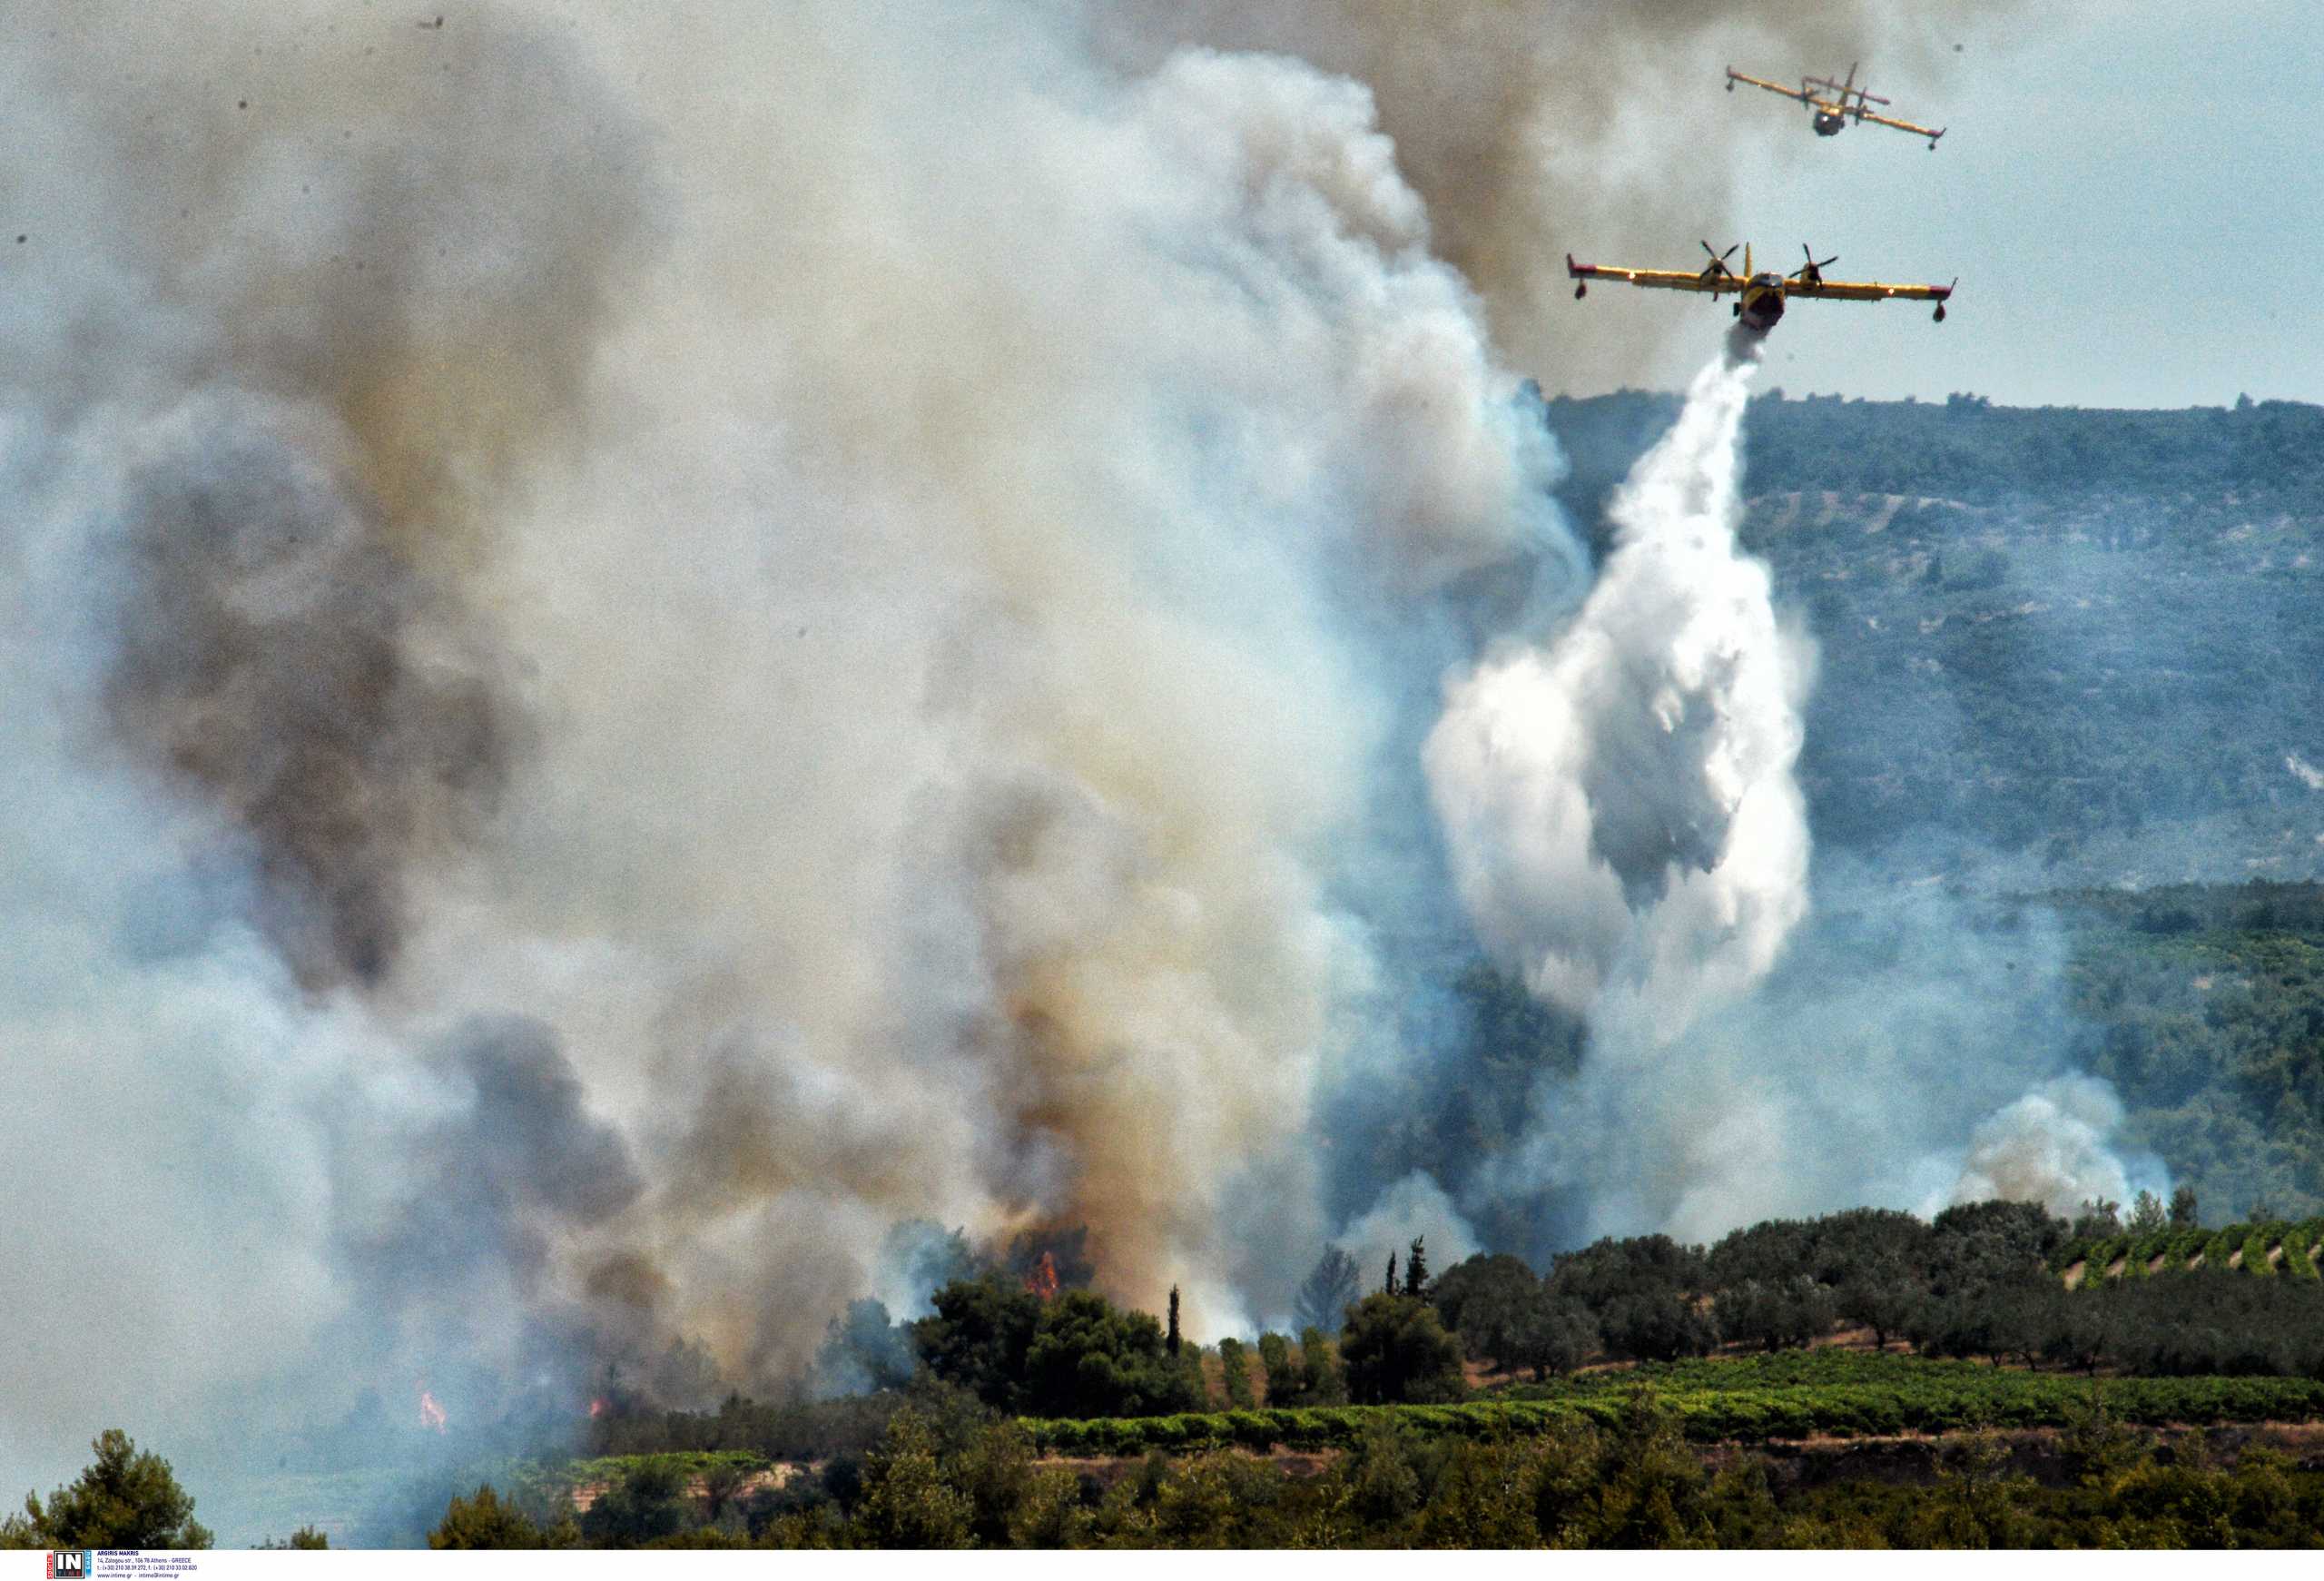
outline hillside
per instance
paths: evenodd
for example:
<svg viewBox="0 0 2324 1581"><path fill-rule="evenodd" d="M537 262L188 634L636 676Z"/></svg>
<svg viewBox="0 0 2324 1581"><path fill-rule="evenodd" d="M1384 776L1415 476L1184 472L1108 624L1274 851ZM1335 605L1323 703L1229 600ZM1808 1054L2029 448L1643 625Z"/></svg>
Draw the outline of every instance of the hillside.
<svg viewBox="0 0 2324 1581"><path fill-rule="evenodd" d="M2324 875L2324 623L2313 618L2324 589L2324 409L2280 403L2181 411L2012 410L1961 396L1944 405L1787 399L1773 390L1754 401L1747 426L1746 545L1770 563L1782 600L1806 621L1822 652L1801 766L1821 845L1874 853L1905 845L1928 870L2024 887ZM1626 393L1548 403L1548 422L1573 459L1563 502L1584 532L1600 536L1606 495L1676 410L1674 398Z"/></svg>

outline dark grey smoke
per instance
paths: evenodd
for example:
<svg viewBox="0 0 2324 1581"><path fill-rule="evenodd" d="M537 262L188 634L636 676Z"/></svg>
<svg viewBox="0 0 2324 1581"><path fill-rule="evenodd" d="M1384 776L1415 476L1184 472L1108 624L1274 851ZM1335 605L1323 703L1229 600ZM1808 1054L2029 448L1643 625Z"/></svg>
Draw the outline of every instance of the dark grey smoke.
<svg viewBox="0 0 2324 1581"><path fill-rule="evenodd" d="M311 415L245 390L210 390L144 435L118 506L118 638L105 693L119 738L222 814L252 845L258 923L310 989L346 978L376 983L393 958L406 920L405 864L433 846L474 836L504 787L515 729L494 673L497 660L444 589L418 573L393 547L378 508L313 445Z"/></svg>

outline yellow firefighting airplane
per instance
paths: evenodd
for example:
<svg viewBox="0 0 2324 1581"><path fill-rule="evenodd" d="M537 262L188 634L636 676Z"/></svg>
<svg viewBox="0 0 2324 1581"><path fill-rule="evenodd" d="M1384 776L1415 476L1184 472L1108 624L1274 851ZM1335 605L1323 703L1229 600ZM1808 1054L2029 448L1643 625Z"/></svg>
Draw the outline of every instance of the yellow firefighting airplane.
<svg viewBox="0 0 2324 1581"><path fill-rule="evenodd" d="M1728 66L1726 90L1731 94L1738 82L1768 90L1803 104L1811 109L1813 129L1819 136L1835 136L1851 121L1866 121L1926 137L1932 152L1946 129L1928 127L1872 113L1869 104L1888 105L1892 101L1869 94L1867 88L1858 88L1853 84L1857 64L1852 64L1845 84L1827 78L1806 77L1797 90L1736 72Z"/></svg>
<svg viewBox="0 0 2324 1581"><path fill-rule="evenodd" d="M1953 286L1831 281L1821 271L1837 257L1817 261L1807 247L1804 267L1787 276L1773 272L1754 273L1749 247L1745 245L1745 269L1738 274L1728 266L1735 247L1720 254L1703 242L1710 262L1699 272L1630 269L1576 263L1570 252L1566 258L1570 276L1578 281L1575 298L1585 297L1590 279L1611 279L1641 287L1709 293L1715 300L1728 293L1738 297L1732 311L1748 330L1764 334L1782 318L1788 296L1877 301L1893 298L1935 301L1935 320L1942 321Z"/></svg>

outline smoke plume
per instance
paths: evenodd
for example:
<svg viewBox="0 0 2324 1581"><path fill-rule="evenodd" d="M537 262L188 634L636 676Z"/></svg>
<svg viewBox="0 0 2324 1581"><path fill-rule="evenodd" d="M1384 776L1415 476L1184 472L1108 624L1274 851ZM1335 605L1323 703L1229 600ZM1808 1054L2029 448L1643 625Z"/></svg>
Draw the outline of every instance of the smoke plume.
<svg viewBox="0 0 2324 1581"><path fill-rule="evenodd" d="M1715 368L1624 505L1626 542L1596 579L1547 498L1561 462L1518 367L1557 383L1620 361L1537 311L1561 233L1616 246L1716 211L1720 160L1615 159L1669 83L1731 36L1698 4L1616 22L1588 7L1137 9L823 4L616 9L464 3L438 28L314 0L168 9L95 0L16 27L0 71L27 155L7 175L10 363L0 374L0 776L15 815L0 827L0 1014L13 1053L0 1143L17 1162L0 1475L47 1478L105 1421L163 1431L230 1397L295 1425L423 1386L458 1425L527 1389L580 1403L590 1369L687 1339L686 1372L763 1386L799 1370L851 1299L923 1299L932 1244L1086 1224L1100 1287L1151 1307L1177 1283L1198 1334L1280 1314L1317 1248L1421 1232L1449 1263L1498 1191L1333 1143L1328 1106L1431 1059L1462 917L1541 994L1590 1019L1586 1110L1645 1184L1551 1147L1548 1086L1502 1200L1561 1178L1610 1192L1590 1213L1621 1229L1709 1222L1719 1144L1648 1097L1659 1069L1725 1070L1692 1039L1764 983L1805 912L1806 826L1790 772L1808 662L1731 538L1741 366ZM1823 59L1859 24L1909 73L1930 26L1862 6L1732 35Z"/></svg>
<svg viewBox="0 0 2324 1581"><path fill-rule="evenodd" d="M165 17L144 7L84 7L9 62L9 87L50 157L22 178L8 442L12 778L22 782L8 912L19 1156L120 1155L118 1184L97 1196L62 1166L36 1172L12 1330L41 1336L7 1416L0 1463L36 1472L106 1415L162 1426L260 1378L290 1417L420 1376L456 1422L492 1408L487 1378L575 1378L594 1358L699 1336L734 1378L773 1380L805 1364L832 1314L882 1280L893 1226L926 1218L980 1237L1084 1221L1107 1288L1143 1302L1182 1282L1193 1322L1233 1323L1326 1238L1305 1128L1374 946L1326 891L1408 676L1381 673L1365 636L1406 626L1403 664L1451 640L1438 595L1486 568L1568 599L1580 560L1545 498L1557 459L1355 83L1286 58L1185 51L1134 74L1088 57L1078 25L1030 11L935 19L847 5L571 22L523 5L470 6L424 31L316 5ZM124 1366L58 1293L98 1290L192 1367ZM267 1322L217 1321L261 1289Z"/></svg>
<svg viewBox="0 0 2324 1581"><path fill-rule="evenodd" d="M1800 936L1812 910L1807 812L1795 776L1813 644L1777 618L1765 566L1739 551L1739 433L1758 343L1741 330L1695 380L1674 428L1640 459L1610 507L1613 547L1579 614L1549 642L1491 658L1452 687L1425 758L1463 899L1485 945L1539 995L1588 1018L1589 1056L1576 1079L1537 1083L1531 1131L1464 1186L1472 1205L1552 1190L1586 1200L1588 1234L1663 1230L1698 1241L1765 1217L1809 1215L1837 1201L1922 1209L2001 1194L2068 1208L2096 1191L2122 1198L2126 1169L2108 1149L2122 1111L2104 1082L2061 1072L2014 1099L2065 1047L2062 948L2034 923L1983 924L1945 895L1904 891L1845 864L1820 884L1838 914Z"/></svg>

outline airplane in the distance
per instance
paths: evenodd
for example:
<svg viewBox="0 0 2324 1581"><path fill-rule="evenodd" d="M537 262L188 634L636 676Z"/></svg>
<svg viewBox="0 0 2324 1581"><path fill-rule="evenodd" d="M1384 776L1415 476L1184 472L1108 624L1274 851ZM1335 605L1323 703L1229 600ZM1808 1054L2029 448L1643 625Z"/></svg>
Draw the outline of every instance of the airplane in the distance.
<svg viewBox="0 0 2324 1581"><path fill-rule="evenodd" d="M1828 280L1821 272L1837 257L1817 261L1805 246L1805 265L1788 275L1772 272L1754 272L1749 247L1745 245L1745 267L1739 274L1728 266L1735 247L1719 253L1702 242L1710 262L1699 272L1640 270L1578 263L1567 254L1569 275L1578 281L1575 298L1585 297L1590 279L1609 279L1642 287L1708 293L1715 300L1725 294L1738 297L1732 311L1748 330L1764 334L1782 318L1788 297L1878 301L1894 298L1935 301L1935 320L1942 321L1953 286Z"/></svg>
<svg viewBox="0 0 2324 1581"><path fill-rule="evenodd" d="M1834 136L1846 128L1850 121L1868 122L1926 137L1932 152L1946 128L1932 128L1870 112L1869 105L1890 105L1891 100L1868 94L1868 89L1854 85L1857 63L1852 64L1846 83L1813 77L1805 78L1797 90L1726 68L1726 90L1731 94L1738 82L1756 86L1799 102L1811 110L1813 130L1820 136Z"/></svg>

